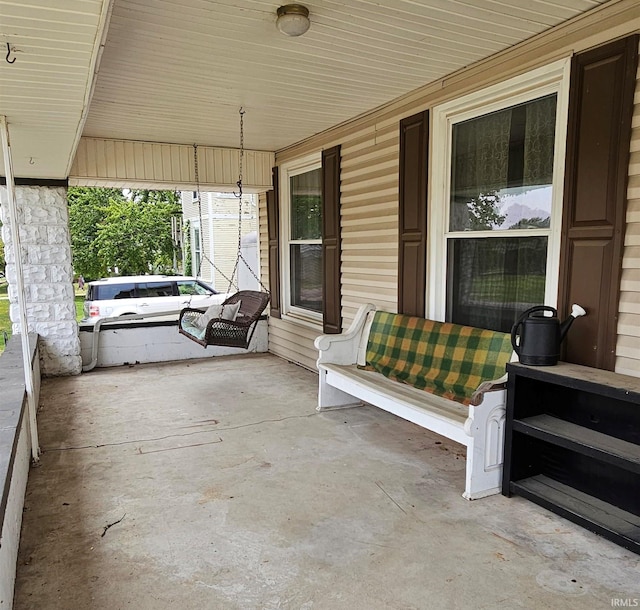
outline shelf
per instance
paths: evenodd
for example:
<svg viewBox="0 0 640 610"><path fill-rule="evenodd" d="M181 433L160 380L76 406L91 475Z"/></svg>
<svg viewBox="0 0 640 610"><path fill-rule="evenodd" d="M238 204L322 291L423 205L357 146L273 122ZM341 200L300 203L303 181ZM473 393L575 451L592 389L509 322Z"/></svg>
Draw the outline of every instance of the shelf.
<svg viewBox="0 0 640 610"><path fill-rule="evenodd" d="M640 554L640 517L612 505L554 480L543 475L539 475L510 483L510 491L536 503L594 532L599 534L632 551Z"/></svg>
<svg viewBox="0 0 640 610"><path fill-rule="evenodd" d="M640 378L632 378L612 372L560 362L556 367L530 367L516 363L509 363L506 414L504 463L501 493L507 496L518 494L640 555Z"/></svg>
<svg viewBox="0 0 640 610"><path fill-rule="evenodd" d="M513 421L513 430L600 460L635 473L640 474L640 446L572 423L549 415L544 414Z"/></svg>
<svg viewBox="0 0 640 610"><path fill-rule="evenodd" d="M556 366L529 366L516 362L511 362L506 365L507 372L558 385L636 404L640 403L640 378L560 361Z"/></svg>

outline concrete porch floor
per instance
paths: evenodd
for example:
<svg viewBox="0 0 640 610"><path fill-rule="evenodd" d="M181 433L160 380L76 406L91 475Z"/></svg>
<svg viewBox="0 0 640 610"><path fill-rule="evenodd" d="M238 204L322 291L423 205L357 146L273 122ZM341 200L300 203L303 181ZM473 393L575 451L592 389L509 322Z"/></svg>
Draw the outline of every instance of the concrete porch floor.
<svg viewBox="0 0 640 610"><path fill-rule="evenodd" d="M640 599L640 557L520 498L492 497L472 502L463 499L464 461L461 447L371 406L319 413L315 411L317 375L268 354L244 356L97 370L79 377L44 380L38 424L43 452L40 466L31 470L24 514L15 601L15 609L75 610L254 609L354 610L454 608L611 608L617 600Z"/></svg>

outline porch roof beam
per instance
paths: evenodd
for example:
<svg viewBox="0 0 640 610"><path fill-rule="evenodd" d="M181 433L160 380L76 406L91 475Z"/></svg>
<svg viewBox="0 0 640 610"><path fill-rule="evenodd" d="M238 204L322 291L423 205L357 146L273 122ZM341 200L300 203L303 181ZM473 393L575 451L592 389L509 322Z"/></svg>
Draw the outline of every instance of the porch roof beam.
<svg viewBox="0 0 640 610"><path fill-rule="evenodd" d="M124 188L197 190L193 145L122 140L82 137L69 176L69 185ZM202 190L230 192L236 190L239 173L240 149L197 146L199 183ZM274 164L274 153L266 151L245 150L243 162L243 192L262 192L271 189L271 171Z"/></svg>

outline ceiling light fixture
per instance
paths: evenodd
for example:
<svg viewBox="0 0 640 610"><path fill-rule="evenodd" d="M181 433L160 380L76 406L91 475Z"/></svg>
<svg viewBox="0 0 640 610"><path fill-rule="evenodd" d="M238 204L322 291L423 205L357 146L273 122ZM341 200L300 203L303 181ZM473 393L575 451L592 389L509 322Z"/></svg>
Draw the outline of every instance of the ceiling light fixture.
<svg viewBox="0 0 640 610"><path fill-rule="evenodd" d="M297 4L291 4L282 6L277 9L277 18L276 25L279 31L288 36L299 36L305 33L310 28L309 11L305 6Z"/></svg>

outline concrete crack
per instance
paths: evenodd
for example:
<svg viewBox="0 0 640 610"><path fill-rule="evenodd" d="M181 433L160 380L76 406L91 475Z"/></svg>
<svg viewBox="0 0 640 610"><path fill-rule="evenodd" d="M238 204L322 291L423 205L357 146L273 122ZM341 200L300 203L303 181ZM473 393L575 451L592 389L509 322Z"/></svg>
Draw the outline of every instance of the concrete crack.
<svg viewBox="0 0 640 610"><path fill-rule="evenodd" d="M129 445L172 439L210 433L218 433L222 431L229 431L256 426L269 423L276 423L294 419L298 419L309 418L320 414L315 412L310 414L290 416L274 419L267 419L236 426L231 426L223 428L217 428L206 430L198 430L186 433L174 434L157 437L130 440L110 443L105 443L92 445L61 447L50 448L42 447L43 452L78 450Z"/></svg>
<svg viewBox="0 0 640 610"><path fill-rule="evenodd" d="M406 512L398 502L382 487L381 483L376 481L375 483L378 488L400 509L404 514L408 514Z"/></svg>

